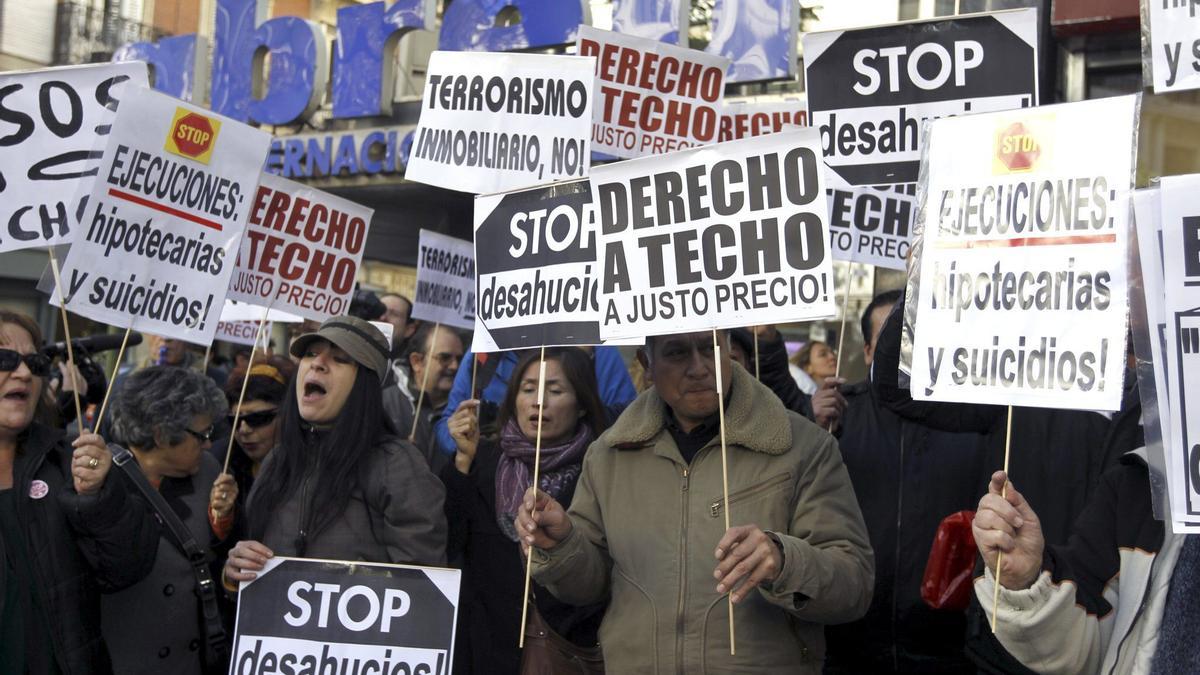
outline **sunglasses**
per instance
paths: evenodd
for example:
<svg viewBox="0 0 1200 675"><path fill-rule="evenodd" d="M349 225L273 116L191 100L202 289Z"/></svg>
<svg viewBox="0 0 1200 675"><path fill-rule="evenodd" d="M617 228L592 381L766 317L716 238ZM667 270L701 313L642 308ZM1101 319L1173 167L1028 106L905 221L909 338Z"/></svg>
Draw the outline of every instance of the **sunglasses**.
<svg viewBox="0 0 1200 675"><path fill-rule="evenodd" d="M50 358L39 352L27 354L22 354L16 351L7 349L0 349L0 372L11 372L17 370L23 361L34 376L43 377L49 375L51 362Z"/></svg>
<svg viewBox="0 0 1200 675"><path fill-rule="evenodd" d="M202 432L191 429L185 426L184 430L202 443L207 443L212 441L215 433L215 427L211 426L209 428Z"/></svg>
<svg viewBox="0 0 1200 675"><path fill-rule="evenodd" d="M253 429L267 425L274 421L278 413L278 409L273 409L244 414L238 416L237 421L239 424L244 422L247 426ZM234 416L229 414L227 418L231 428L234 424Z"/></svg>

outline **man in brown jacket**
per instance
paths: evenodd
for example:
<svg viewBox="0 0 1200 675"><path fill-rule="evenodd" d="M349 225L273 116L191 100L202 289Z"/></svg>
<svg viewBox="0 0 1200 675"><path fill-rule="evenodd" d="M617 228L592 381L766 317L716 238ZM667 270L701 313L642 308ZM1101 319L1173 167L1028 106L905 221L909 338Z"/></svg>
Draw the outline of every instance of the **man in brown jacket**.
<svg viewBox="0 0 1200 675"><path fill-rule="evenodd" d="M529 493L516 521L525 546L532 546L534 577L563 601L580 605L612 597L599 634L608 671L618 673L820 673L824 652L823 625L857 620L868 609L873 583L873 561L867 533L834 438L807 420L786 410L776 396L721 353L729 479L729 505L723 499L718 409L712 332L655 337L638 356L654 382L589 449L569 512L543 493ZM728 592L735 602L736 656L730 653ZM725 529L724 510L728 508L732 527Z"/></svg>

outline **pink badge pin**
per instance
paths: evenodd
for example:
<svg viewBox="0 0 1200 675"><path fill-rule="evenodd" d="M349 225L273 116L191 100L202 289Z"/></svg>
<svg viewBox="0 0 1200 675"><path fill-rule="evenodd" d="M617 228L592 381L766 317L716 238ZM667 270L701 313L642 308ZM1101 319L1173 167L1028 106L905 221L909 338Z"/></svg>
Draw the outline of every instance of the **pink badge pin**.
<svg viewBox="0 0 1200 675"><path fill-rule="evenodd" d="M31 484L29 492L29 496L33 499L43 499L49 492L49 486L45 481L39 480L34 480Z"/></svg>

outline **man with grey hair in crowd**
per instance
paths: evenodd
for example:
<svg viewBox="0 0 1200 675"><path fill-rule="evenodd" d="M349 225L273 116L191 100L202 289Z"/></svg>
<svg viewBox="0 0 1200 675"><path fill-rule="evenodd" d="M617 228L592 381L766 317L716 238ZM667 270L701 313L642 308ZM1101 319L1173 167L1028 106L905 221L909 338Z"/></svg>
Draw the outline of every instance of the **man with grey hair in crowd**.
<svg viewBox="0 0 1200 675"><path fill-rule="evenodd" d="M726 333L718 359L712 331L652 337L638 356L653 383L588 450L569 512L544 492L530 489L515 521L524 548L531 551L535 579L561 600L578 606L611 598L599 634L608 672L820 673L824 654L824 625L857 619L868 609L874 567L868 536L834 437L785 406L775 394L730 360ZM723 397L729 503L723 498L719 402ZM736 655L731 653L730 611L736 628Z"/></svg>

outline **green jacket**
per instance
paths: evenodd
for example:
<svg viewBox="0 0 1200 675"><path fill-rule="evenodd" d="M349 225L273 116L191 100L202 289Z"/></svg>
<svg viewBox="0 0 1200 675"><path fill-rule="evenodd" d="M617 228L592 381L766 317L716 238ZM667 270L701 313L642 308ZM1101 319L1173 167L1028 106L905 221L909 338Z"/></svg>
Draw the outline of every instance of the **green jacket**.
<svg viewBox="0 0 1200 675"><path fill-rule="evenodd" d="M690 466L685 464L665 424L666 406L653 388L643 393L588 450L569 512L574 530L552 550L533 550L533 575L563 602L586 605L612 595L599 635L609 673L820 673L824 654L823 625L853 621L867 612L873 585L873 558L865 526L834 438L811 422L786 410L776 396L735 364L726 419L731 525L754 524L778 536L785 555L779 579L744 598L735 608L736 656L730 656L728 601L714 589L715 547L725 531L719 436L699 451Z"/></svg>

